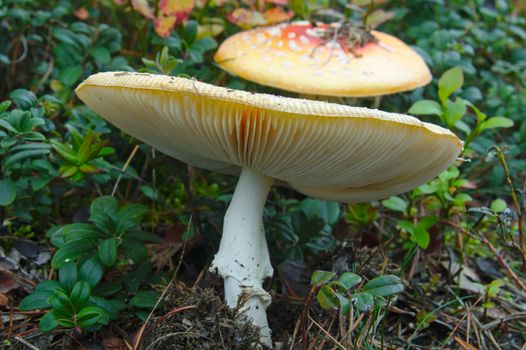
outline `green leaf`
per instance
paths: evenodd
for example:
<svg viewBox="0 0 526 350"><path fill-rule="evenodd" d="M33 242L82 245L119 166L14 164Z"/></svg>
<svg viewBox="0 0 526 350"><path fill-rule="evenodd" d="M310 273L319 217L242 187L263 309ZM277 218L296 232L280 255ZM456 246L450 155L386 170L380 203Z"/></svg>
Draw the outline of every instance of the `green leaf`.
<svg viewBox="0 0 526 350"><path fill-rule="evenodd" d="M19 305L20 310L25 311L40 309L49 308L50 306L47 300L51 296L52 292L50 291L35 291L22 299Z"/></svg>
<svg viewBox="0 0 526 350"><path fill-rule="evenodd" d="M58 279L60 284L66 291L70 291L73 287L77 281L77 268L75 264L71 261L66 261L60 268L58 272Z"/></svg>
<svg viewBox="0 0 526 350"><path fill-rule="evenodd" d="M90 159L90 156L92 147L96 141L96 134L92 132L89 132L85 137L77 152L77 154L78 160L80 164L84 163ZM97 152L95 153L98 153L98 149Z"/></svg>
<svg viewBox="0 0 526 350"><path fill-rule="evenodd" d="M95 257L91 257L85 261L82 265L79 270L79 280L85 281L93 288L98 284L104 274L104 270L103 266L99 260Z"/></svg>
<svg viewBox="0 0 526 350"><path fill-rule="evenodd" d="M102 233L102 237L109 237L117 235L115 224L113 217L109 214L103 213L99 213L97 214L91 214L89 219Z"/></svg>
<svg viewBox="0 0 526 350"><path fill-rule="evenodd" d="M90 224L80 223L75 224L71 224L63 226L64 240L67 242L82 240L91 240L95 241L103 236L97 229L94 225Z"/></svg>
<svg viewBox="0 0 526 350"><path fill-rule="evenodd" d="M70 299L75 309L78 310L82 308L87 302L91 294L91 290L90 286L87 282L83 281L78 281L73 287L70 294Z"/></svg>
<svg viewBox="0 0 526 350"><path fill-rule="evenodd" d="M444 106L451 93L452 94L457 90L461 88L464 82L464 77L461 68L457 66L457 67L452 68L447 71L443 74L439 80L438 90L439 98Z"/></svg>
<svg viewBox="0 0 526 350"><path fill-rule="evenodd" d="M513 126L514 124L513 120L503 117L492 117L481 123L480 128L481 131L488 129L501 128L508 128Z"/></svg>
<svg viewBox="0 0 526 350"><path fill-rule="evenodd" d="M80 312L76 315L77 325L83 328L87 327L92 326L98 323L103 324L107 324L109 320L109 315L105 310L100 307L96 306L88 306L79 311Z"/></svg>
<svg viewBox="0 0 526 350"><path fill-rule="evenodd" d="M70 260L74 260L80 257L91 253L95 247L94 243L87 240L80 241L75 241L67 243L63 246L59 248L53 257L51 263L52 267L56 269L61 267L66 261Z"/></svg>
<svg viewBox="0 0 526 350"><path fill-rule="evenodd" d="M23 110L27 110L35 106L38 102L36 95L32 92L28 90L24 89L16 89L10 93L9 97L17 106L19 108Z"/></svg>
<svg viewBox="0 0 526 350"><path fill-rule="evenodd" d="M136 226L140 223L142 217L151 211L146 206L139 204L130 204L132 205L127 205L119 210L118 215L117 227L115 228L116 233L120 235L124 233L128 230Z"/></svg>
<svg viewBox="0 0 526 350"><path fill-rule="evenodd" d="M323 309L337 309L339 305L339 301L335 291L329 286L327 285L323 285L319 290L317 294L317 298L318 302Z"/></svg>
<svg viewBox="0 0 526 350"><path fill-rule="evenodd" d="M416 230L414 236L415 241L418 245L420 247L423 249L427 249L429 245L430 241L430 233L425 230Z"/></svg>
<svg viewBox="0 0 526 350"><path fill-rule="evenodd" d="M88 164L87 165L86 163L79 166L79 170L84 173L89 174L94 174L99 172L100 170L97 166Z"/></svg>
<svg viewBox="0 0 526 350"><path fill-rule="evenodd" d="M105 310L108 315L109 315L110 319L117 319L119 314L119 310L120 308L116 306L117 302L107 300L101 297L95 296L91 296L89 300L89 304L92 305L100 307ZM122 301L121 301L124 305L125 306L121 309L126 309L127 305Z"/></svg>
<svg viewBox="0 0 526 350"><path fill-rule="evenodd" d="M422 100L415 102L410 108L408 112L409 114L420 115L432 115L441 116L442 114L442 109L440 105L440 104L435 101L431 100Z"/></svg>
<svg viewBox="0 0 526 350"><path fill-rule="evenodd" d="M460 121L467 111L467 107L465 101L457 97L454 102L447 100L446 105L446 109L443 117L445 122L449 128L453 127L458 121Z"/></svg>
<svg viewBox="0 0 526 350"><path fill-rule="evenodd" d="M398 196L391 196L391 197L382 201L382 205L389 209L400 212L405 212L407 208L407 202L402 198Z"/></svg>
<svg viewBox="0 0 526 350"><path fill-rule="evenodd" d="M62 158L71 163L75 164L79 161L78 160L76 153L69 147L64 144L63 144L56 140L50 140L50 142L53 148Z"/></svg>
<svg viewBox="0 0 526 350"><path fill-rule="evenodd" d="M59 325L64 327L71 328L75 327L75 323L72 319L72 317L75 315L62 315L57 312L53 312L55 313L55 316Z"/></svg>
<svg viewBox="0 0 526 350"><path fill-rule="evenodd" d="M103 264L107 266L111 266L115 265L117 258L117 254L118 240L115 238L110 238L105 240L101 240L99 243L98 257Z"/></svg>
<svg viewBox="0 0 526 350"><path fill-rule="evenodd" d="M324 284L328 282L336 276L337 275L333 272L318 270L317 270L312 273L311 280L311 284L312 286Z"/></svg>
<svg viewBox="0 0 526 350"><path fill-rule="evenodd" d="M15 153L15 154L10 156L5 159L3 164L4 168L7 168L16 163L20 163L21 161L32 157L44 155L49 153L49 150L44 149L40 150L36 149L38 150L27 150Z"/></svg>
<svg viewBox="0 0 526 350"><path fill-rule="evenodd" d="M140 191L148 198L154 200L158 199L158 193L155 189L150 186L146 185L142 185L141 187L140 185Z"/></svg>
<svg viewBox="0 0 526 350"><path fill-rule="evenodd" d="M75 37L76 35L75 33L67 29L66 29L58 27L54 28L52 33L53 37L61 42L79 49L81 48L79 40Z"/></svg>
<svg viewBox="0 0 526 350"><path fill-rule="evenodd" d="M361 312L361 313L370 311L373 308L374 304L374 296L366 292L361 292L363 293L354 294L352 297L353 302L354 301L355 305L359 312Z"/></svg>
<svg viewBox="0 0 526 350"><path fill-rule="evenodd" d="M507 203L503 199L497 198L491 202L490 207L491 210L496 213L504 211L507 207Z"/></svg>
<svg viewBox="0 0 526 350"><path fill-rule="evenodd" d="M362 277L354 273L350 272L345 272L340 276L339 281L347 290L354 287L359 284L362 280Z"/></svg>
<svg viewBox="0 0 526 350"><path fill-rule="evenodd" d="M79 170L77 166L73 165L64 165L59 168L59 172L60 176L64 178L68 178L74 176L78 171Z"/></svg>
<svg viewBox="0 0 526 350"><path fill-rule="evenodd" d="M133 307L140 308L153 308L158 300L158 296L156 292L152 291L142 291L140 292L139 292L130 300L129 305Z"/></svg>
<svg viewBox="0 0 526 350"><path fill-rule="evenodd" d="M51 311L53 310L49 311L40 319L39 324L39 328L44 332L48 332L54 329L58 326L58 323L53 311Z"/></svg>
<svg viewBox="0 0 526 350"><path fill-rule="evenodd" d="M111 62L111 57L110 53L105 47L101 46L97 46L95 47L89 48L88 51L93 58L94 58L96 63L100 65L107 64Z"/></svg>
<svg viewBox="0 0 526 350"><path fill-rule="evenodd" d="M122 246L126 255L133 260L134 263L139 263L143 261L148 258L148 254L146 249L144 245L140 240L134 239L130 237L126 237L122 242Z"/></svg>
<svg viewBox="0 0 526 350"><path fill-rule="evenodd" d="M55 290L48 299L48 302L51 306L58 314L70 317L75 314L75 309L72 303L67 294L60 290Z"/></svg>
<svg viewBox="0 0 526 350"><path fill-rule="evenodd" d="M374 278L370 281L363 287L363 291L368 293L374 296L381 296L385 297L397 294L403 291L404 288L401 282L400 278L394 275L385 275Z"/></svg>
<svg viewBox="0 0 526 350"><path fill-rule="evenodd" d="M118 208L118 204L116 199L111 196L101 196L92 201L90 208L90 214L92 215L105 214L112 215L116 213Z"/></svg>
<svg viewBox="0 0 526 350"><path fill-rule="evenodd" d="M332 225L336 224L340 217L341 213L340 207L338 203L324 200L307 198L301 201L299 208L303 210L307 215L308 217L317 216L321 218L327 224Z"/></svg>
<svg viewBox="0 0 526 350"><path fill-rule="evenodd" d="M438 222L438 218L434 216L430 216L420 219L415 228L413 234L414 234L414 238L416 242L421 248L426 249L430 242L430 236L427 230L436 223Z"/></svg>
<svg viewBox="0 0 526 350"><path fill-rule="evenodd" d="M68 68L63 68L59 70L58 79L66 86L71 87L77 83L81 78L83 73L83 68L80 64L75 66L67 67Z"/></svg>
<svg viewBox="0 0 526 350"><path fill-rule="evenodd" d="M7 206L13 203L16 198L16 188L15 183L8 179L3 179L1 180L0 181L0 206Z"/></svg>
<svg viewBox="0 0 526 350"><path fill-rule="evenodd" d="M2 113L8 109L11 105L12 102L8 100L1 102L0 105L0 113Z"/></svg>
<svg viewBox="0 0 526 350"><path fill-rule="evenodd" d="M185 27L183 33L183 40L189 45L191 45L194 41L196 37L197 33L198 25L196 21L192 20L190 20Z"/></svg>
<svg viewBox="0 0 526 350"><path fill-rule="evenodd" d="M339 293L336 293L336 295L339 301L340 309L340 313L344 314L345 315L349 314L351 307L351 302L348 298L343 295Z"/></svg>
<svg viewBox="0 0 526 350"><path fill-rule="evenodd" d="M35 287L35 291L42 292L47 292L51 293L52 292L58 288L60 288L60 285L58 281L54 280L46 280L41 282Z"/></svg>

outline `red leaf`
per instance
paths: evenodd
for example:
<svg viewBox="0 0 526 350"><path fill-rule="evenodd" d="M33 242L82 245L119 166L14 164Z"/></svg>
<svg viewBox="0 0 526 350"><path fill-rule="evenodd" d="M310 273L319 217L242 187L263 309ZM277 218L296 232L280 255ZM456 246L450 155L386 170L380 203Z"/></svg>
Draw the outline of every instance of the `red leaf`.
<svg viewBox="0 0 526 350"><path fill-rule="evenodd" d="M179 23L188 18L188 17L195 5L195 0L160 0L159 5L159 9L162 15L167 17L172 16L176 16L176 23Z"/></svg>
<svg viewBox="0 0 526 350"><path fill-rule="evenodd" d="M78 19L82 20L86 20L89 16L89 14L85 7L79 7L74 13L74 14Z"/></svg>
<svg viewBox="0 0 526 350"><path fill-rule="evenodd" d="M177 17L175 16L161 16L159 17L154 19L154 27L157 34L161 37L168 37L171 33L177 22Z"/></svg>

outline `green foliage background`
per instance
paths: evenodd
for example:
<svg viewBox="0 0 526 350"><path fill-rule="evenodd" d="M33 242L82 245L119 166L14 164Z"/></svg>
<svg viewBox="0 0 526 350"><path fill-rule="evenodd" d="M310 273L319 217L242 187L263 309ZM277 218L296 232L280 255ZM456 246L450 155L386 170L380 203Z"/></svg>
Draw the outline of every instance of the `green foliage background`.
<svg viewBox="0 0 526 350"><path fill-rule="evenodd" d="M161 154L109 125L74 96L73 89L86 77L98 71L125 70L185 76L232 88L293 96L289 93L271 89L225 74L212 62L212 55L222 40L241 29L225 19L241 3L206 1L192 11L186 21L176 26L167 38L156 34L153 22L134 9L132 2L53 0L0 0L0 218L2 247L9 250L12 239L29 238L56 250L50 267L58 270L58 279L41 282L19 305L21 310L49 309L39 324L46 332L57 327L79 327L93 332L117 318L124 309L144 319L155 302L156 294L151 287L169 273L165 266L155 274L144 242L160 242L168 226L176 224L187 228L181 238L200 241L209 263L218 246L223 215L236 179L190 168ZM383 248L399 252L390 257L400 267L396 273L403 279L416 251L439 255L449 250L464 264L478 257L488 257L498 262L501 255L519 281L526 277L526 257L524 236L526 160L526 17L519 1L468 1L414 0L382 2L372 7L367 1L290 1L289 6L299 20L330 8L339 15L359 22L375 11L377 17L389 12L378 29L398 36L420 53L431 69L434 78L431 84L415 91L383 97L380 109L417 115L421 119L448 127L466 142L462 159L435 179L411 192L376 202L346 206L302 197L284 189L274 189L266 205L265 223L275 266L288 259L303 263L337 251L343 241L366 231L376 236ZM319 285L318 300L328 306L343 307L329 284ZM488 284L486 306L504 285L518 284L506 269L506 283ZM342 103L372 107L373 99L342 99ZM346 226L347 236L335 235L336 226ZM214 22L217 31L204 30Z"/></svg>

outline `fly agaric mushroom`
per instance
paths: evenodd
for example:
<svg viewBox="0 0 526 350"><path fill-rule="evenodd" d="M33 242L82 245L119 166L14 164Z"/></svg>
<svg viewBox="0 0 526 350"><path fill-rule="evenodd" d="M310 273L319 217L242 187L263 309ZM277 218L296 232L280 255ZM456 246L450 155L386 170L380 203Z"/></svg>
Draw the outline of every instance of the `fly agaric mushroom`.
<svg viewBox="0 0 526 350"><path fill-rule="evenodd" d="M75 90L79 98L100 115L126 132L158 149L164 153L194 166L225 173L240 173L240 178L226 213L220 247L210 268L223 276L226 302L231 307L235 307L243 294L245 302L240 312L261 329L262 341L270 347L271 341L265 310L271 301L270 295L262 288L262 281L273 273L263 227L262 216L267 195L274 180L286 183L300 192L318 198L348 202L362 202L386 197L409 190L431 179L447 167L461 152L462 142L450 131L409 116L322 102L289 98L232 90L182 78L126 72L108 72L92 75Z"/></svg>
<svg viewBox="0 0 526 350"><path fill-rule="evenodd" d="M421 57L412 49L396 37L377 31L368 32L363 28L346 23L312 25L305 21L253 29L235 34L222 43L214 58L220 67L230 73L245 79L264 85L304 94L346 97L358 97L377 96L411 90L428 84L432 78L429 69Z"/></svg>

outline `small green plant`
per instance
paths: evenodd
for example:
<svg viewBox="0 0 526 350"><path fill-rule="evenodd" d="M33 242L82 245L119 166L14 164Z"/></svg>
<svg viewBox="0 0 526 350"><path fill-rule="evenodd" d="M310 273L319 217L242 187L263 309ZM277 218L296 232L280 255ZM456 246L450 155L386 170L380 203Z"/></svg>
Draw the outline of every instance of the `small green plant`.
<svg viewBox="0 0 526 350"><path fill-rule="evenodd" d="M110 301L93 294L93 289L102 278L104 271L102 264L95 257L86 260L78 267L72 262L65 262L58 271L58 281L52 280L44 281L38 284L33 292L22 300L19 306L21 310L25 311L41 309L50 309L41 319L39 323L40 329L46 332L50 331L59 326L70 328L84 329L93 331L108 323L110 319L116 317L118 312L115 305Z"/></svg>
<svg viewBox="0 0 526 350"><path fill-rule="evenodd" d="M367 312L371 310L376 306L382 306L386 304L386 298L391 297L402 292L404 288L399 277L392 275L385 275L377 277L369 281L360 287L362 281L362 277L352 272L345 272L336 279L336 274L332 272L322 271L317 270L311 275L311 293L315 293L319 304L324 309L331 309L338 310L344 314L348 314L353 305L359 313Z"/></svg>
<svg viewBox="0 0 526 350"><path fill-rule="evenodd" d="M303 337L303 348L308 348L307 320L309 319L309 312L314 296L317 300L319 305L326 310L338 310L341 336L347 347L353 347L351 339L353 338L350 329L351 325L356 325L367 315L370 320L364 322L367 328L363 333L369 333L371 324L379 324L375 321L371 323L371 318L376 319L380 316L380 309L388 303L386 299L402 292L404 287L399 277L392 275L385 275L374 278L364 284L362 277L352 272L345 272L339 276L332 272L317 270L311 275L311 290L305 302L300 324L301 333Z"/></svg>
<svg viewBox="0 0 526 350"><path fill-rule="evenodd" d="M49 158L52 150L48 142L45 132L53 128L53 124L46 117L47 113L52 113L55 108L49 106L52 96L44 96L40 100L31 92L23 89L19 89L12 92L10 97L16 107L9 109L14 104L10 101L0 102L0 207L7 207L12 215L26 221L32 220L34 211L44 214L49 212L49 206L52 201L49 189L45 187L57 176L57 171Z"/></svg>
<svg viewBox="0 0 526 350"><path fill-rule="evenodd" d="M145 67L139 71L147 73L171 75L174 70L178 64L184 61L174 57L169 54L169 48L165 46L161 51L156 54L155 60L151 60L146 58L142 58L142 61Z"/></svg>
<svg viewBox="0 0 526 350"><path fill-rule="evenodd" d="M497 128L508 128L514 125L512 120L505 117L497 116L489 118L469 101L457 96L454 100L450 98L457 90L461 89L464 83L464 76L461 67L455 67L446 71L440 78L438 84L438 92L439 102L431 100L421 100L414 103L409 110L409 113L419 115L434 115L439 117L446 127L452 130L456 128L466 133L465 148L479 135L484 131ZM475 113L476 119L474 123L463 120L468 111L468 107Z"/></svg>
<svg viewBox="0 0 526 350"><path fill-rule="evenodd" d="M142 217L149 212L148 208L140 204L130 204L119 208L117 201L114 197L104 196L95 199L91 204L90 211L89 223L81 223L65 225L51 232L51 242L59 248L53 257L52 266L59 269L66 261L75 261L84 257L90 257L97 256L105 266L111 267L119 262L121 254L131 259L137 264L147 259L147 251L144 245L145 242L159 242L159 238L152 234L142 231L139 227Z"/></svg>
<svg viewBox="0 0 526 350"><path fill-rule="evenodd" d="M482 306L485 310L485 315L487 311L487 309L491 308L495 306L495 304L492 300L493 298L497 296L501 289L505 284L504 280L498 279L497 279L484 286L485 291L484 298L484 302Z"/></svg>
<svg viewBox="0 0 526 350"><path fill-rule="evenodd" d="M313 255L323 252L329 251L335 247L336 242L332 234L332 226L338 222L341 216L341 211L338 203L312 199L306 199L296 204L297 205L290 213L272 218L270 222L270 234L275 235L277 239L283 241L281 246L285 253L285 257L297 261L303 261L305 255Z"/></svg>
<svg viewBox="0 0 526 350"><path fill-rule="evenodd" d="M428 230L431 227L439 221L438 217L432 216L420 218L416 224L407 220L400 220L397 222L398 226L408 233L410 234L410 240L416 243L420 248L425 249L428 247L431 239Z"/></svg>
<svg viewBox="0 0 526 350"><path fill-rule="evenodd" d="M61 142L54 139L50 141L52 147L61 158L59 170L59 174L64 178L68 178L73 182L77 182L83 180L86 175L99 173L102 169L109 170L110 166L103 158L114 153L114 149L110 147L106 147L107 141L100 140L99 135L89 130L86 135L80 134L74 127L68 127L71 138L71 144Z"/></svg>

